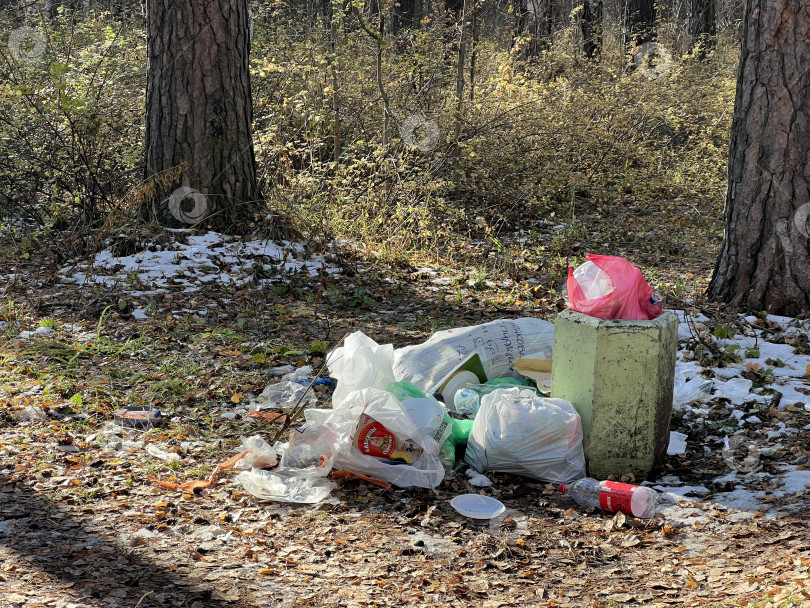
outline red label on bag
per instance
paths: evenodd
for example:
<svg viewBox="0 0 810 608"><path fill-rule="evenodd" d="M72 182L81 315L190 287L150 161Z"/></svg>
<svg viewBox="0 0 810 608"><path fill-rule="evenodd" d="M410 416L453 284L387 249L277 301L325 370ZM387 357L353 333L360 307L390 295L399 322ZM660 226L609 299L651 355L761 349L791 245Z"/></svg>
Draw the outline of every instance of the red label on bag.
<svg viewBox="0 0 810 608"><path fill-rule="evenodd" d="M377 421L366 415L362 415L358 424L357 444L361 452L364 454L382 458L389 458L396 448L396 440L394 434Z"/></svg>
<svg viewBox="0 0 810 608"><path fill-rule="evenodd" d="M422 453L422 448L412 441L408 439L399 438L378 421L364 413L358 421L355 431L355 443L360 452L366 455L389 460L393 463L399 463L412 464L418 460Z"/></svg>
<svg viewBox="0 0 810 608"><path fill-rule="evenodd" d="M604 510L610 512L621 512L632 516L631 503L633 495L639 486L616 482L607 481L602 484L599 494L600 507Z"/></svg>

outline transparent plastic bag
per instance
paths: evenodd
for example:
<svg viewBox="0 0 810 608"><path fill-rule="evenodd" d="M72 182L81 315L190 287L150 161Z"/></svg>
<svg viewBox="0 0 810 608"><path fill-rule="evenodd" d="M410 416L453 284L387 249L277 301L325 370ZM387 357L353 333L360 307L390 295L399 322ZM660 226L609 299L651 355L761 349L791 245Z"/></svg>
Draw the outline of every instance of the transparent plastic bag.
<svg viewBox="0 0 810 608"><path fill-rule="evenodd" d="M291 408L295 406L306 392L304 399L304 403L314 407L317 403L317 397L313 391L307 391L308 386L289 380L283 379L277 383L271 384L267 386L252 404L258 410Z"/></svg>
<svg viewBox="0 0 810 608"><path fill-rule="evenodd" d="M268 468L272 468L278 464L277 454L274 448L269 444L259 435L255 435L248 438L241 437L242 442L239 448L238 452L249 451L246 455L236 463L235 468L242 469L250 469L255 468L259 469Z"/></svg>
<svg viewBox="0 0 810 608"><path fill-rule="evenodd" d="M601 273L580 267L575 270L569 266L567 285L569 304L571 310L602 319L650 320L659 316L664 312L661 300L644 278L640 270L624 258L612 256L588 255L586 264L593 264ZM613 287L608 292L603 275L607 277ZM584 279L585 285L580 285L577 278ZM595 298L591 295L601 295Z"/></svg>
<svg viewBox="0 0 810 608"><path fill-rule="evenodd" d="M585 459L582 444L582 430L580 417L571 403L562 399L538 397L533 390L512 388L499 390L483 396L478 414L473 422L465 454L465 462L478 472L495 471L513 473L544 481L562 483L585 477Z"/></svg>
<svg viewBox="0 0 810 608"><path fill-rule="evenodd" d="M574 277L586 298L592 300L609 295L615 288L611 279L605 272L591 261L586 261L574 270Z"/></svg>
<svg viewBox="0 0 810 608"><path fill-rule="evenodd" d="M708 396L713 386L712 380L700 377L690 377L684 373L678 373L675 377L673 396L673 409L680 412L684 407Z"/></svg>
<svg viewBox="0 0 810 608"><path fill-rule="evenodd" d="M336 484L322 477L308 477L293 474L287 471L279 470L272 472L254 469L242 472L234 478L249 493L259 499L290 503L313 504L319 502L328 496Z"/></svg>
<svg viewBox="0 0 810 608"><path fill-rule="evenodd" d="M421 434L403 406L393 395L383 390L369 388L350 393L336 409L326 424L342 438L341 447L334 460L333 467L365 474L401 487L415 486L429 488L437 487L444 479L444 469L439 458L439 446L431 437ZM421 451L411 464L399 463L362 453L355 445L357 422L365 415L376 421L399 440L411 442Z"/></svg>
<svg viewBox="0 0 810 608"><path fill-rule="evenodd" d="M392 345L380 345L358 330L344 339L344 346L337 348L326 357L330 376L337 380L337 385L332 395L333 406L338 406L345 400L348 394L354 391L366 388L384 389L394 381L393 373L394 349Z"/></svg>
<svg viewBox="0 0 810 608"><path fill-rule="evenodd" d="M148 444L146 447L146 452L153 457L158 458L166 462L170 463L179 463L181 459L178 453L164 451L153 444Z"/></svg>
<svg viewBox="0 0 810 608"><path fill-rule="evenodd" d="M332 429L324 425L319 425L292 429L288 445L281 458L281 469L297 470L299 475L305 475L317 477L325 477L331 471L334 458L339 447L339 437Z"/></svg>
<svg viewBox="0 0 810 608"><path fill-rule="evenodd" d="M553 339L553 323L535 318L519 318L494 321L486 324L451 329L437 332L422 344L410 346L395 350L394 374L398 380L408 380L423 391L430 391L444 378L456 369L462 361L474 354L478 354L488 378L512 376L519 377L512 367L515 360L530 353L542 353L544 358L551 358Z"/></svg>

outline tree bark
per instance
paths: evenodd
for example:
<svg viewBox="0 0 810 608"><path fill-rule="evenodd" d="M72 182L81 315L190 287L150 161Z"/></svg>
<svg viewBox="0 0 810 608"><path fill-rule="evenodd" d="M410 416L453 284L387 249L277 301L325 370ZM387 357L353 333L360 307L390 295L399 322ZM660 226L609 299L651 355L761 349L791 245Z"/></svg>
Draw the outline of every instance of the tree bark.
<svg viewBox="0 0 810 608"><path fill-rule="evenodd" d="M634 45L638 46L655 40L657 32L656 23L657 18L655 0L627 0L625 19L625 45L629 47Z"/></svg>
<svg viewBox="0 0 810 608"><path fill-rule="evenodd" d="M601 55L603 24L603 0L584 0L583 10L581 18L581 28L583 39L583 54L589 59L598 61Z"/></svg>
<svg viewBox="0 0 810 608"><path fill-rule="evenodd" d="M810 46L810 6L805 0L749 0L746 11L730 144L728 182L725 217L725 237L707 294L710 299L755 311L765 310L777 314L795 315L810 310L810 224L807 220L810 213Z"/></svg>
<svg viewBox="0 0 810 608"><path fill-rule="evenodd" d="M696 54L699 59L704 59L706 55L706 51L714 47L716 43L716 0L691 0L690 7L690 16L689 20L690 30L690 34L692 38L692 47L696 50Z"/></svg>
<svg viewBox="0 0 810 608"><path fill-rule="evenodd" d="M395 35L404 29L412 29L417 23L416 16L416 0L399 0L394 2L392 9L392 24L391 33Z"/></svg>
<svg viewBox="0 0 810 608"><path fill-rule="evenodd" d="M191 224L204 219L216 228L226 230L253 217L261 197L257 184L252 134L252 102L249 68L249 21L247 0L148 0L146 156L146 176L150 197L140 208L140 218L171 224L182 223ZM178 218L178 194L184 212ZM206 206L208 211L201 216L199 206ZM184 196L188 189L201 193Z"/></svg>

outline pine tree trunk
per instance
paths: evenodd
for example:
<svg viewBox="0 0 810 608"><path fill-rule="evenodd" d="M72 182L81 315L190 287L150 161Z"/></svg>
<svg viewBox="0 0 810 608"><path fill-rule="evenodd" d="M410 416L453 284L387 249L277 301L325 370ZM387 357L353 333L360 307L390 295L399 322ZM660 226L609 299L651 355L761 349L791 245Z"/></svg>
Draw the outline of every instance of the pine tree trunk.
<svg viewBox="0 0 810 608"><path fill-rule="evenodd" d="M697 56L701 59L705 58L707 50L714 47L716 43L716 0L691 0L690 9L690 17L689 22L693 48L697 49Z"/></svg>
<svg viewBox="0 0 810 608"><path fill-rule="evenodd" d="M639 46L648 42L654 41L656 37L656 4L655 0L627 0L625 19L625 46L632 46L634 45Z"/></svg>
<svg viewBox="0 0 810 608"><path fill-rule="evenodd" d="M404 29L414 28L417 22L415 18L416 10L416 0L399 0L394 3L392 9L392 24L391 33L395 35Z"/></svg>
<svg viewBox="0 0 810 608"><path fill-rule="evenodd" d="M725 216L725 238L707 294L710 299L757 311L766 310L778 314L794 315L810 309L810 222L810 96L810 36L810 4L803 0L748 0L744 22L741 56L730 143L728 185Z"/></svg>
<svg viewBox="0 0 810 608"><path fill-rule="evenodd" d="M252 134L252 102L249 69L249 22L247 0L148 0L146 167L146 180L154 190L140 209L140 218L168 224L192 224L204 220L220 230L231 230L235 225L252 218L261 197L257 185Z"/></svg>

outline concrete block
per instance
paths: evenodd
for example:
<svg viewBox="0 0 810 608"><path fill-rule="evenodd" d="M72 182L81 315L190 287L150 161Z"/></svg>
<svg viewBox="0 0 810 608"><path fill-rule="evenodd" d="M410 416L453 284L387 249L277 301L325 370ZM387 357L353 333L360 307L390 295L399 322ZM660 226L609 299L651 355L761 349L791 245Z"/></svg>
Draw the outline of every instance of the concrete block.
<svg viewBox="0 0 810 608"><path fill-rule="evenodd" d="M630 472L641 478L647 477L665 458L668 445L673 392L678 320L674 313L667 312L652 321L604 320L568 310L556 316L554 334L551 396L569 400L581 415L583 430L583 443L589 475L599 479Z"/></svg>

